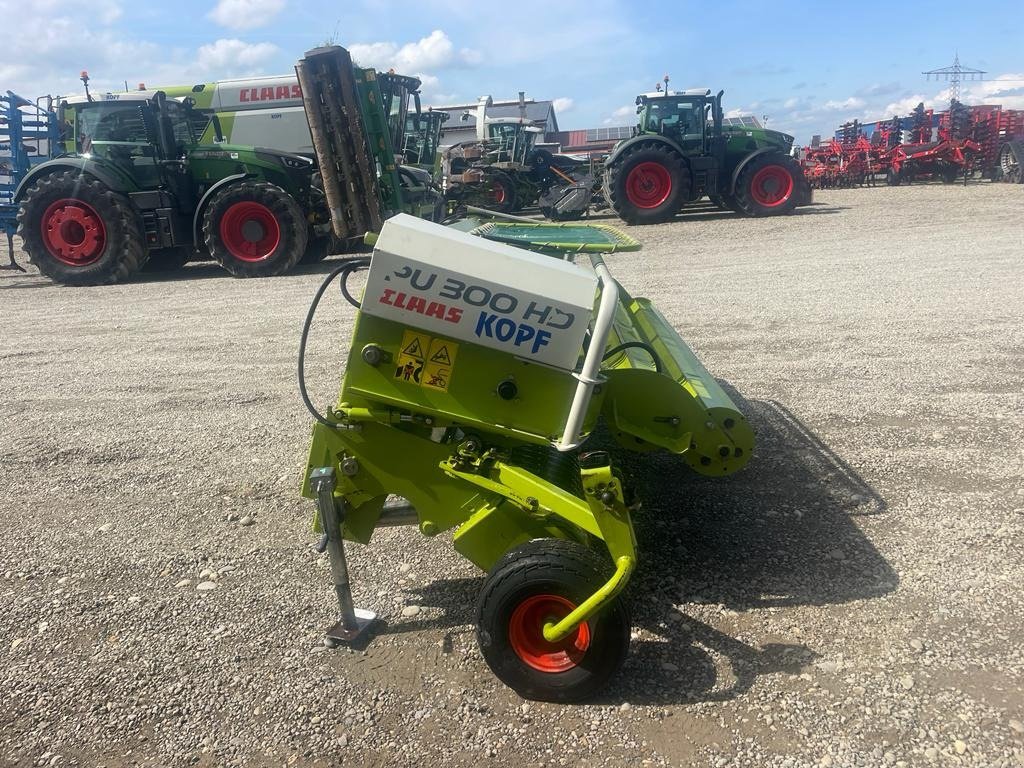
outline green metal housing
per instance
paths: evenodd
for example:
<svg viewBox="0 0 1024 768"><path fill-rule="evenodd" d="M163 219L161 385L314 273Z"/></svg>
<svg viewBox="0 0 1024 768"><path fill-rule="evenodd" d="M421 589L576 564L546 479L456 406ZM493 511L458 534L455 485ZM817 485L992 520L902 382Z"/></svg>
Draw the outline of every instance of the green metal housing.
<svg viewBox="0 0 1024 768"><path fill-rule="evenodd" d="M545 628L545 637L554 641L603 608L625 585L638 559L627 493L619 473L603 453L582 461L580 450L555 450L579 381L571 373L474 344L439 339L459 349L447 388L427 387L401 375L403 347L415 328L358 311L340 395L329 417L336 425L315 424L301 493L310 499L317 496L309 478L322 467L335 467L339 480L335 493L346 510L342 534L350 540L368 543L381 520L388 495L400 495L414 507L420 531L430 537L451 529L456 549L483 570L490 569L506 552L532 539L553 537L602 542L616 568L612 579L562 621ZM740 470L752 454L753 434L743 414L661 314L645 299L632 297L617 287L618 299L600 378L584 418L582 433L586 439L602 418L622 447L635 451L667 450L681 455L697 473L719 477ZM528 246L547 253L552 242L545 233ZM576 233L577 245L566 250L583 250L592 237ZM595 269L604 265L600 255L592 254ZM620 244L636 243L622 234Z"/></svg>

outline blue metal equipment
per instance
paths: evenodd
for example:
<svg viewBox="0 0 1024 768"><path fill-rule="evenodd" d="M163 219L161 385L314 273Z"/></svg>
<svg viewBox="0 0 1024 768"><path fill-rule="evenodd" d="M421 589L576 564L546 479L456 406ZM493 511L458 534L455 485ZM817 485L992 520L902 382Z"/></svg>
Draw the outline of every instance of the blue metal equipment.
<svg viewBox="0 0 1024 768"><path fill-rule="evenodd" d="M49 97L34 103L7 90L6 95L0 95L0 232L6 233L10 264L0 265L0 269L25 271L14 259L13 237L17 228L17 206L13 201L16 189L31 167L60 153L58 120ZM47 107L40 105L45 100Z"/></svg>

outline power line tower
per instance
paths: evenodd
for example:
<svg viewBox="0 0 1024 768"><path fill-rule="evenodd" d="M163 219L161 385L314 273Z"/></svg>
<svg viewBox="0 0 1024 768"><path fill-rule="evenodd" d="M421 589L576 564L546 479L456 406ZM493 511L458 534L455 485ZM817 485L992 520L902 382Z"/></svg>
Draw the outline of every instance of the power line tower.
<svg viewBox="0 0 1024 768"><path fill-rule="evenodd" d="M926 80L930 80L933 75L937 81L944 80L950 82L950 101L951 105L960 101L960 84L962 80L982 80L986 71L963 66L959 63L959 57L956 53L953 65L921 73L926 75Z"/></svg>

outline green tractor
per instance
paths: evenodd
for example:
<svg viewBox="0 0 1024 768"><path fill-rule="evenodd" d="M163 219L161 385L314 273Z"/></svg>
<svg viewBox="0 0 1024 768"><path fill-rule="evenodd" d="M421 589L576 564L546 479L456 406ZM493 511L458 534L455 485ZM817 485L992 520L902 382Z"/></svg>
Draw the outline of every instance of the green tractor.
<svg viewBox="0 0 1024 768"><path fill-rule="evenodd" d="M308 158L280 151L221 143L199 145L190 103L168 99L164 93L139 91L61 103L59 121L65 128L65 154L36 166L20 184L14 198L19 205L18 224L26 253L42 274L69 286L113 283L130 277L151 259L182 264L200 247L233 276L251 277L281 274L295 265L305 252L312 228L306 213L314 207L313 162Z"/></svg>
<svg viewBox="0 0 1024 768"><path fill-rule="evenodd" d="M718 205L750 217L790 214L797 205L810 203L811 191L798 162L789 155L794 137L760 127L724 125L721 102L724 91L713 96L710 90L669 91L665 89L636 97L639 120L632 137L617 144L605 162L603 176L603 195L622 220L632 224L663 223L676 215L685 204L707 196Z"/></svg>

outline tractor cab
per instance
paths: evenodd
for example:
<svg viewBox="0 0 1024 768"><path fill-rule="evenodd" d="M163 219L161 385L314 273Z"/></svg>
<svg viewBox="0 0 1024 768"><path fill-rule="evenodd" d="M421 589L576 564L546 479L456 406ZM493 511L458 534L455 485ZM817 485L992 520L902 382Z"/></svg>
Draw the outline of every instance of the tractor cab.
<svg viewBox="0 0 1024 768"><path fill-rule="evenodd" d="M684 153L714 153L713 140L721 136L721 93L714 97L709 89L693 89L684 91L659 91L638 96L636 102L639 119L633 135L655 134L664 136L680 146Z"/></svg>
<svg viewBox="0 0 1024 768"><path fill-rule="evenodd" d="M409 119L419 117L421 113L421 106L419 89L421 85L420 79L415 77L395 74L394 71L377 75L381 93L383 110L387 118L393 146L397 150L405 147L405 138ZM410 115L410 105L414 109Z"/></svg>
<svg viewBox="0 0 1024 768"><path fill-rule="evenodd" d="M410 165L431 169L435 167L438 156L438 149L444 122L448 120L450 116L448 112L428 109L428 112L411 114L407 117L403 149L404 162Z"/></svg>
<svg viewBox="0 0 1024 768"><path fill-rule="evenodd" d="M108 95L94 100L72 101L64 107L65 115L70 117L72 130L66 139L65 148L75 153L107 161L132 178L138 186L145 189L160 186L164 179L166 164L178 164L184 160L189 147L197 143L189 104L166 98L162 92L141 92Z"/></svg>
<svg viewBox="0 0 1024 768"><path fill-rule="evenodd" d="M529 121L519 118L487 118L487 129L489 154L494 162L527 165L527 161L533 150L539 135L543 133L543 129L534 125Z"/></svg>

